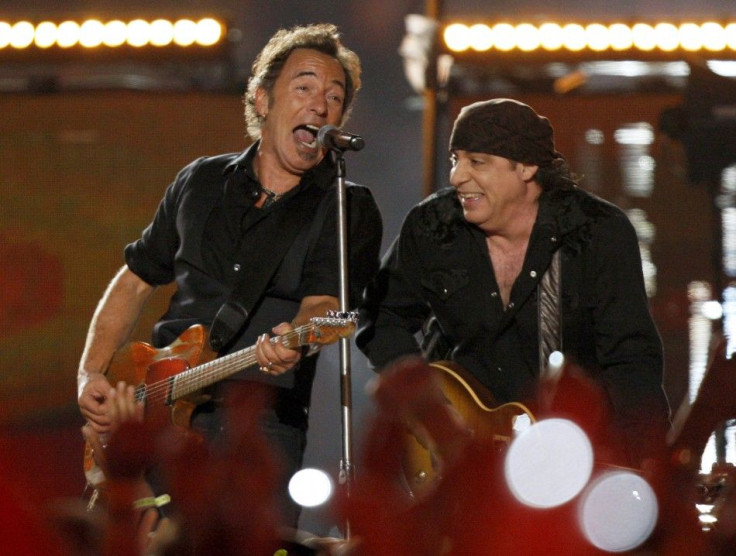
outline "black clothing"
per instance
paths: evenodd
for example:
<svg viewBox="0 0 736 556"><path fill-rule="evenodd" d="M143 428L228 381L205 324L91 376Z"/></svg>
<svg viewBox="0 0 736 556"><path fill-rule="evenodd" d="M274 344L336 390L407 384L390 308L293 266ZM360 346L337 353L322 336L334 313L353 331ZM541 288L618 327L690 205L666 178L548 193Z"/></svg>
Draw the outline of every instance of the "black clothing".
<svg viewBox="0 0 736 556"><path fill-rule="evenodd" d="M280 233L279 220L294 214L292 200L301 195L319 195L321 199L311 220L301 228L281 261L264 294L252 309L244 328L228 346L227 352L238 351L254 344L260 334L294 318L304 297L316 295L339 296L336 189L332 186L336 169L329 157L303 175L298 186L264 209L254 206L260 195L260 188L252 168L252 161L258 146L257 142L243 152L197 159L182 169L167 189L151 224L144 230L141 238L125 247L125 256L128 267L148 284L161 285L175 281L177 287L167 311L154 327L152 342L157 347L167 346L192 324L211 325L216 314L239 282L239 274L249 265L268 260L269 241ZM196 407L191 426L205 435L215 447L222 436L223 408L220 403L235 380L257 381L271 385L273 394L272 404L262 415L259 426L283 466L277 496L283 510L284 525L296 528L300 509L287 494L288 481L301 466L305 449L311 391L317 359L316 355L302 358L296 368L277 376L266 375L253 368L241 371L210 387L213 401ZM360 293L378 267L382 230L381 217L370 190L362 186L348 183L346 191L349 226L349 269L351 306L357 306ZM160 488L154 472L150 481Z"/></svg>
<svg viewBox="0 0 736 556"><path fill-rule="evenodd" d="M249 322L229 351L235 351L253 345L259 336L280 322L291 321L303 297L314 295L339 295L335 190L332 186L335 170L329 157L304 175L299 185L265 210L254 207L260 187L250 165L257 148L257 143L242 153L200 158L182 169L173 183L169 186L152 222L144 231L140 239L125 248L126 262L131 270L151 285L163 285L175 280L177 285L168 310L154 327L152 343L158 348L169 344L194 323L209 325L237 283L239 271L267 247L269 238L278 234L273 215L289 208L289 199L299 195L321 195L323 204L316 212L324 217L313 221L302 230L284 258L265 295L251 315ZM349 244L351 304L355 306L366 283L377 269L382 230L380 214L369 189L351 183L348 187L350 230ZM288 372L276 377L265 375L256 369L245 370L232 377L267 382L285 390L304 408L308 406L317 357L309 357L300 362L299 372Z"/></svg>
<svg viewBox="0 0 736 556"><path fill-rule="evenodd" d="M539 200L539 209L521 272L513 285L508 306L504 309L483 231L465 220L454 188L447 188L422 201L407 215L400 234L382 261L381 269L366 291L356 343L378 369L403 355L419 353L416 334L432 312L451 349L449 357L476 376L500 402L530 400L535 395L539 373L537 286L557 249L562 249L562 305L563 351L601 384L611 403L617 426L626 431L632 461L640 460L639 447L661 442L659 436L667 426L670 410L662 388L663 360L661 340L649 313L636 234L626 215L620 209L579 189L544 191Z"/></svg>

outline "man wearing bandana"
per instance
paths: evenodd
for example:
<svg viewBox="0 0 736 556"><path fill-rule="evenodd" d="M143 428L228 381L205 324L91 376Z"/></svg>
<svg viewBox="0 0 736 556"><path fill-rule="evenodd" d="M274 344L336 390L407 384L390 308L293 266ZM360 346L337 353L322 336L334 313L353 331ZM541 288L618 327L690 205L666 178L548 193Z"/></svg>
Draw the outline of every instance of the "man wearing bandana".
<svg viewBox="0 0 736 556"><path fill-rule="evenodd" d="M450 186L433 194L409 211L398 236L383 259L380 271L366 291L356 343L379 371L405 356L422 353L417 336L431 316L442 336L440 358L452 360L475 377L500 403L514 401L536 404L539 400L540 377L548 373L547 354L558 350L600 390L601 414L607 419L603 438L608 451L616 463L638 467L648 458L660 456L669 422L669 405L662 387L663 357L661 340L649 311L637 238L632 224L619 208L579 188L563 156L555 149L552 125L525 103L501 98L464 106L454 124L449 145L452 162Z"/></svg>

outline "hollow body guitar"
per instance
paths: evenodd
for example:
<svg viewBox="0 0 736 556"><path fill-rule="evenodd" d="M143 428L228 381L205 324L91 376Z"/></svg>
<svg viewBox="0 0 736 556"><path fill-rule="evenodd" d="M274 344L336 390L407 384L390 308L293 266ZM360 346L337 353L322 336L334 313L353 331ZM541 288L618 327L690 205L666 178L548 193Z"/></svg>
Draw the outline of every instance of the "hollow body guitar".
<svg viewBox="0 0 736 556"><path fill-rule="evenodd" d="M457 412L471 432L474 438L491 443L501 449L509 444L514 434L514 427L518 419L527 419L530 423L535 421L535 417L525 405L515 402L499 404L489 390L467 371L457 364L449 361L438 361L430 364L431 369L439 376L441 389L447 401ZM408 488L413 495L418 496L431 487L439 477L438 462L430 450L409 432L406 437L403 465L405 478Z"/></svg>
<svg viewBox="0 0 736 556"><path fill-rule="evenodd" d="M117 351L105 373L112 386L121 381L135 386L137 400L145 404L145 419L168 420L176 426L188 427L195 407L209 399L201 390L257 363L255 345L220 357L207 347L207 329L200 325L194 325L182 333L176 340L166 347L158 349L144 342L133 342ZM285 334L271 338L272 343L280 342L289 348L311 345L326 345L348 337L354 332L357 320L357 313L328 313L327 317L317 317ZM104 474L95 460L92 446L86 441L84 453L84 472L89 486L98 489L104 482Z"/></svg>

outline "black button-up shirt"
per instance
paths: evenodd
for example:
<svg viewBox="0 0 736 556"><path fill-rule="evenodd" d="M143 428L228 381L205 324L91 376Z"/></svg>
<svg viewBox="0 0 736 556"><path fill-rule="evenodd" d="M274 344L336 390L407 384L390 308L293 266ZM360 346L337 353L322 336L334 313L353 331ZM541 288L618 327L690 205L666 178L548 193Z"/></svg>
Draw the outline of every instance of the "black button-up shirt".
<svg viewBox="0 0 736 556"><path fill-rule="evenodd" d="M409 212L400 234L383 260L380 272L367 291L356 342L378 369L404 355L420 353L416 335L431 313L435 316L450 350L448 356L474 375L501 402L531 400L536 392L540 372L537 287L556 250L561 248L563 352L597 380L611 402L616 424L630 436L632 446L649 445L652 437L667 429L669 407L662 387L663 369L662 345L648 308L636 233L625 214L616 207L581 190L543 193L522 269L511 290L509 306L503 306L483 232L465 220L453 187L431 196ZM634 437L640 430L643 438Z"/></svg>
<svg viewBox="0 0 736 556"><path fill-rule="evenodd" d="M260 335L279 323L293 319L303 297L315 295L339 296L336 195L333 186L334 166L327 156L318 167L304 174L299 185L280 200L264 210L254 207L257 184L250 164L258 145L254 144L242 153L200 158L182 169L165 194L150 225L144 231L141 238L125 247L125 258L130 269L149 284L162 285L175 281L177 286L167 311L154 327L152 342L157 347L167 346L192 324L210 325L221 306L230 296L246 266L268 249L269 239L280 233L273 216L289 207L282 201L300 193L323 196L314 218L302 229L283 257L262 298L251 312L249 320L229 351L235 351L252 345ZM351 301L355 305L361 291L378 266L382 228L380 214L370 191L363 186L348 184ZM235 377L268 382L290 390L307 407L316 363L313 357L304 359L298 371L269 378L255 369L242 371Z"/></svg>

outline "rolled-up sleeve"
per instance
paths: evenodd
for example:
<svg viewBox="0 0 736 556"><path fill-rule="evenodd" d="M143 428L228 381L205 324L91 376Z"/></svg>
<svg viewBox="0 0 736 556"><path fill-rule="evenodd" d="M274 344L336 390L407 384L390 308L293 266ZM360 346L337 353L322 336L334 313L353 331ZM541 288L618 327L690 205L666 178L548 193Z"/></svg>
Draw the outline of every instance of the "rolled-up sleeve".
<svg viewBox="0 0 736 556"><path fill-rule="evenodd" d="M150 285L163 285L174 281L174 259L180 243L177 222L178 209L184 189L189 180L204 159L200 158L189 164L181 170L174 181L168 187L158 207L151 223L144 229L140 238L125 247L125 259L128 266L133 272Z"/></svg>

